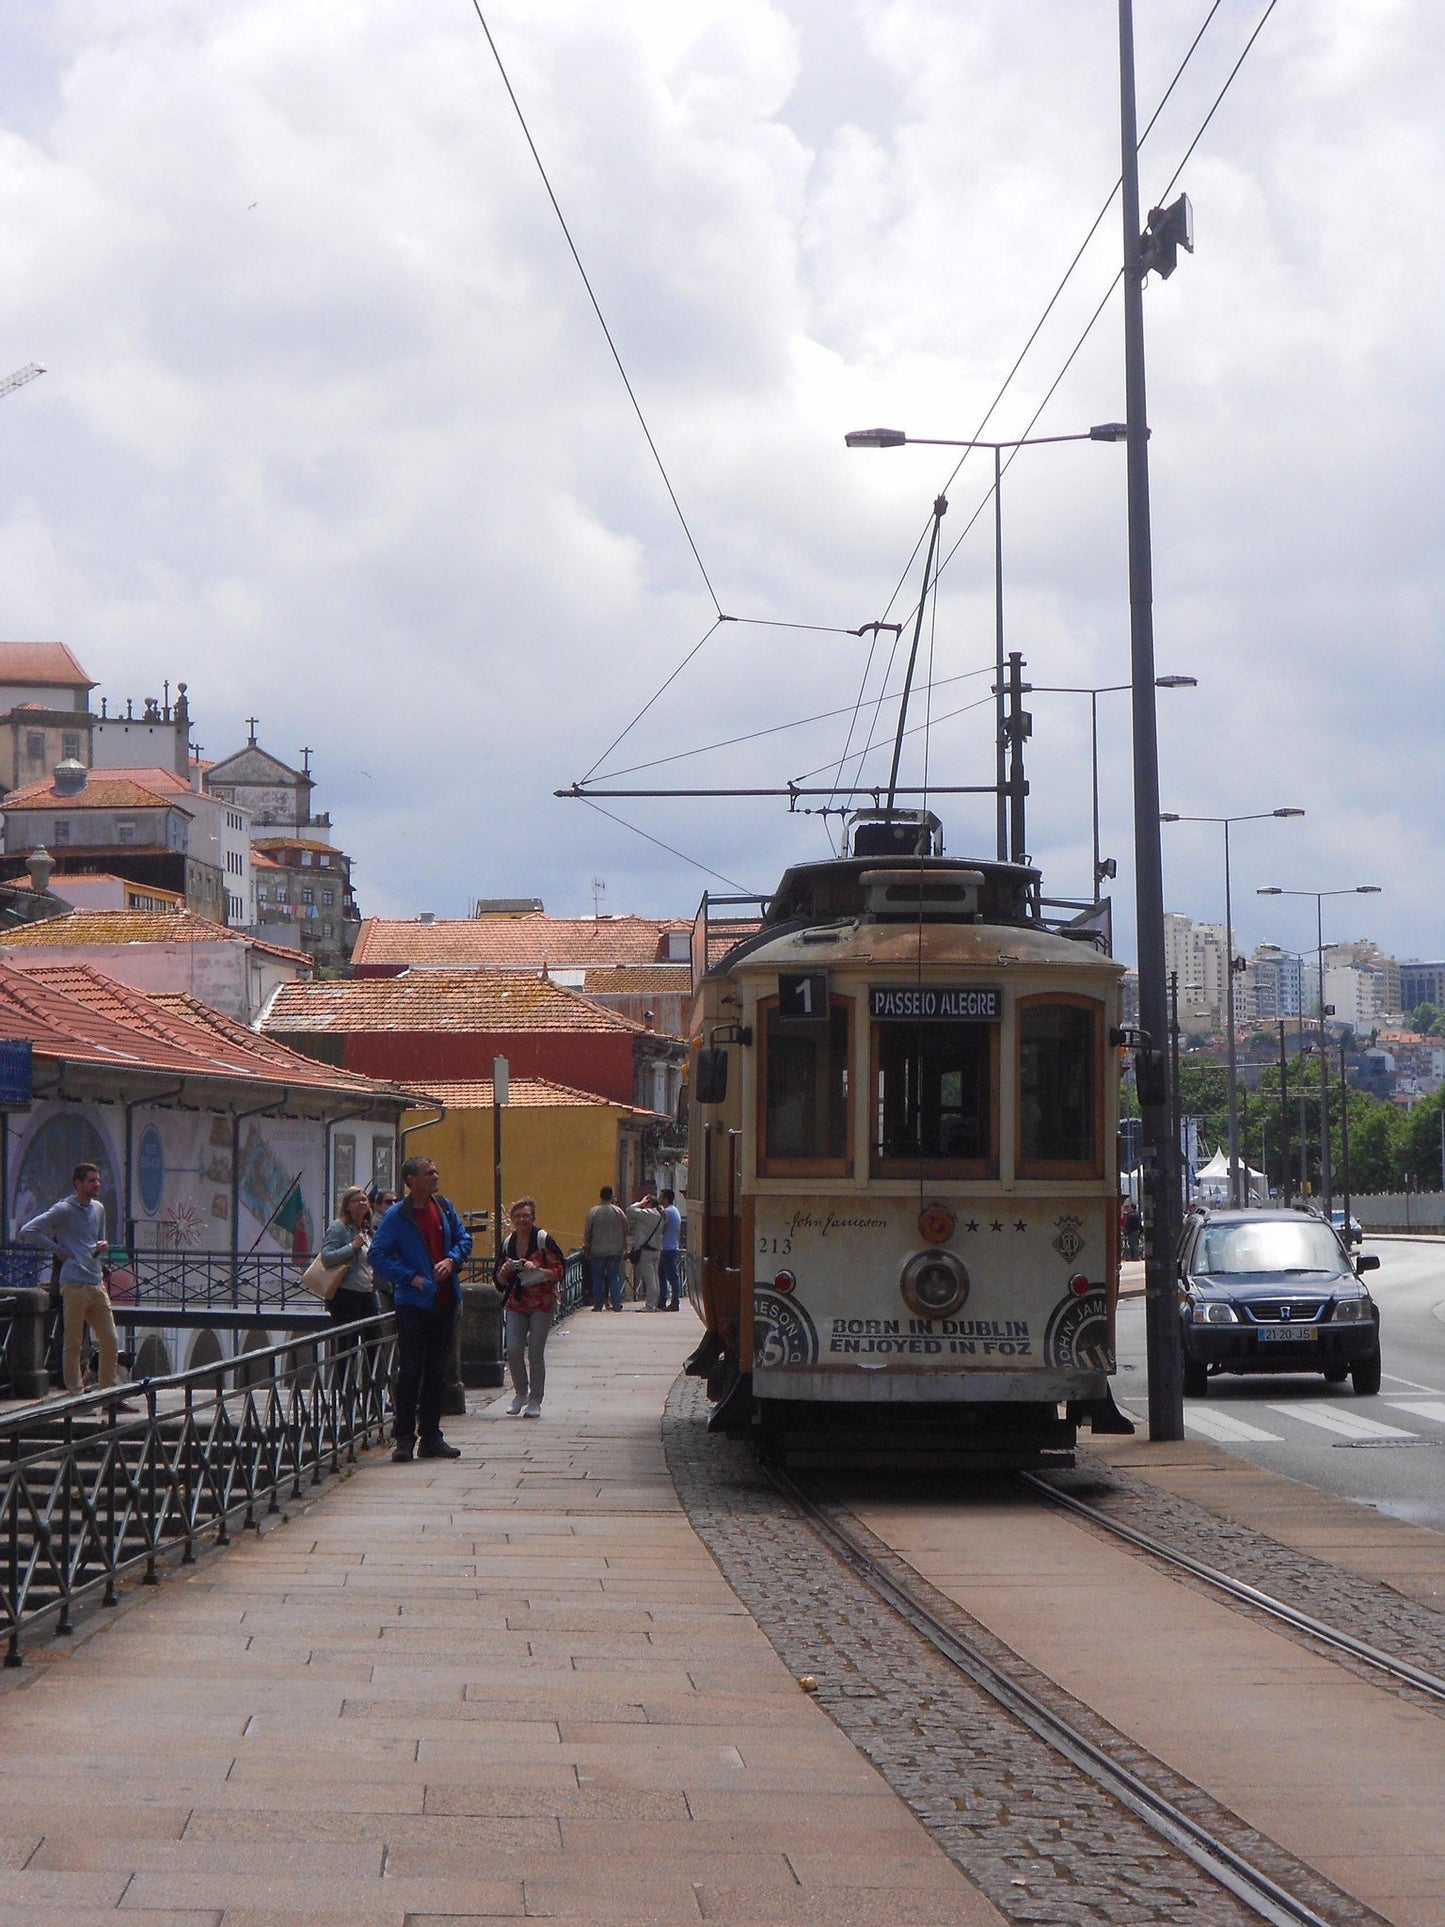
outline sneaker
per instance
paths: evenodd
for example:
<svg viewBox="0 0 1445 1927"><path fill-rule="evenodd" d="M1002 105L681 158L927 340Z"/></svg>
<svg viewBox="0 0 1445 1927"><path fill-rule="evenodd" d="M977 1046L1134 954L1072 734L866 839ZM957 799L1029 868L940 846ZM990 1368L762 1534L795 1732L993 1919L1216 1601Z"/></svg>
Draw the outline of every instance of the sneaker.
<svg viewBox="0 0 1445 1927"><path fill-rule="evenodd" d="M540 1401L532 1400L527 1403L523 1409L522 1416L526 1418L539 1419L543 1413Z"/></svg>
<svg viewBox="0 0 1445 1927"><path fill-rule="evenodd" d="M460 1449L449 1443L439 1435L435 1438L422 1443L416 1455L422 1459L439 1459L458 1460L462 1455Z"/></svg>
<svg viewBox="0 0 1445 1927"><path fill-rule="evenodd" d="M507 1410L509 1416L521 1416L529 1402L526 1394L517 1394L513 1399Z"/></svg>
<svg viewBox="0 0 1445 1927"><path fill-rule="evenodd" d="M393 1463L401 1463L410 1462L415 1456L415 1442L411 1440L398 1440L395 1445L391 1457Z"/></svg>

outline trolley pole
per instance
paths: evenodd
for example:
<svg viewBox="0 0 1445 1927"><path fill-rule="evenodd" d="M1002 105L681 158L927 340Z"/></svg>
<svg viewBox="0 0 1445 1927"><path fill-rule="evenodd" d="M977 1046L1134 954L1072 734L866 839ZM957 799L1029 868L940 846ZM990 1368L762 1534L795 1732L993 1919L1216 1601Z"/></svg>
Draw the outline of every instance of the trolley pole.
<svg viewBox="0 0 1445 1927"><path fill-rule="evenodd" d="M1137 927L1140 1021L1152 1062L1162 1074L1168 1018L1166 986L1152 599L1152 570L1142 289L1144 269L1139 203L1132 0L1119 0L1120 75L1124 275L1123 279L1128 481L1128 516ZM1175 1268L1181 1216L1167 1077L1140 1077L1146 1198L1146 1320L1150 1438L1158 1442L1183 1439L1182 1366Z"/></svg>

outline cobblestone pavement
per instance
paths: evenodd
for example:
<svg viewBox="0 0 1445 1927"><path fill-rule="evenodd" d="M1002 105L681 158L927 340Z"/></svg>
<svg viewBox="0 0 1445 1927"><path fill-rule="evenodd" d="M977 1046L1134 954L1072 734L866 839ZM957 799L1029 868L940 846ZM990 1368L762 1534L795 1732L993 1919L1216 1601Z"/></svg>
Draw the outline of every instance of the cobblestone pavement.
<svg viewBox="0 0 1445 1927"><path fill-rule="evenodd" d="M1406 1597L1393 1586L1279 1542L1250 1527L1209 1512L1117 1466L1108 1466L1081 1448L1075 1471L1048 1474L1045 1482L1172 1549L1207 1564L1324 1623L1353 1633L1387 1654L1445 1678L1445 1614L1420 1600ZM1379 1675L1360 1665L1360 1673L1378 1682ZM1419 1704L1431 1704L1420 1696L1410 1694Z"/></svg>
<svg viewBox="0 0 1445 1927"><path fill-rule="evenodd" d="M1258 1917L1203 1875L956 1671L821 1545L744 1446L706 1435L703 1390L693 1381L679 1381L668 1403L663 1432L670 1470L690 1520L730 1583L795 1676L815 1675L820 1702L961 1868L1011 1920L1053 1927L1240 1927ZM854 1520L849 1532L866 1539L940 1619L1144 1780L1339 1927L1375 1922L1381 1917L1330 1885L1114 1730L1002 1646L972 1617L914 1575Z"/></svg>

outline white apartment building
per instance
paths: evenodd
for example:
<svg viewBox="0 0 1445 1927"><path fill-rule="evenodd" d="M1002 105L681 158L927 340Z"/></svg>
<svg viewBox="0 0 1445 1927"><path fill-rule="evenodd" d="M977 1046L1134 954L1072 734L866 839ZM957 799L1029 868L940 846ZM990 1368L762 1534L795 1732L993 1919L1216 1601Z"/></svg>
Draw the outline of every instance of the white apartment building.
<svg viewBox="0 0 1445 1927"><path fill-rule="evenodd" d="M1180 1028L1186 1031L1207 1025L1210 1030L1223 1030L1226 1020L1226 954L1225 931L1223 925L1197 923L1182 914L1165 912L1165 969L1177 977Z"/></svg>

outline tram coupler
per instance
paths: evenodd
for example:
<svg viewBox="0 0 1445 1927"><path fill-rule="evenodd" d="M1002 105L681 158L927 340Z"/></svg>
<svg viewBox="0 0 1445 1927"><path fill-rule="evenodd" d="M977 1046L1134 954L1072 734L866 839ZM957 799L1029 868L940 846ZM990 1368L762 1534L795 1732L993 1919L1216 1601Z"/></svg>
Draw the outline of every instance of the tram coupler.
<svg viewBox="0 0 1445 1927"><path fill-rule="evenodd" d="M686 1360L683 1367L684 1375L699 1378L709 1378L724 1351L722 1339L716 1332L707 1329L695 1350Z"/></svg>

